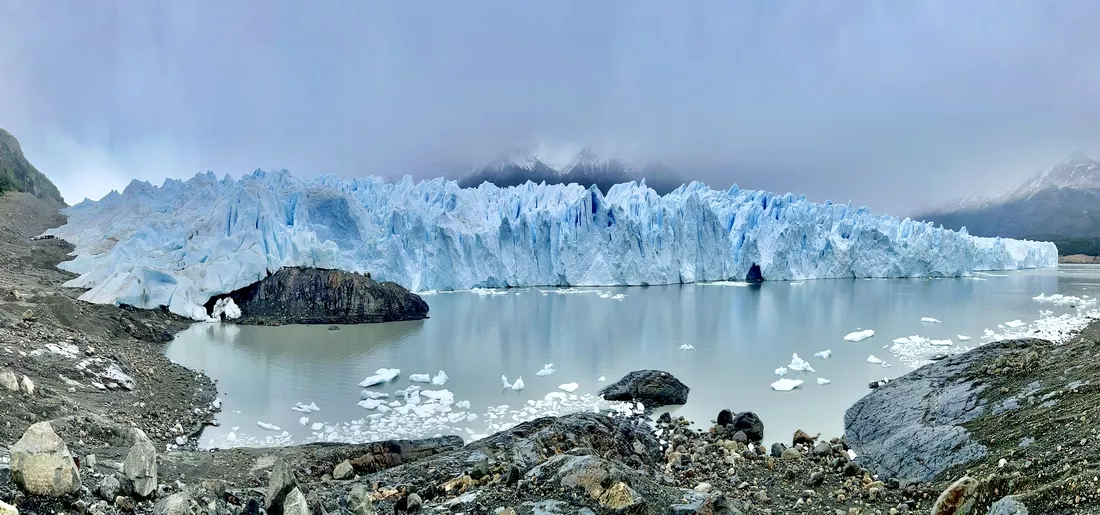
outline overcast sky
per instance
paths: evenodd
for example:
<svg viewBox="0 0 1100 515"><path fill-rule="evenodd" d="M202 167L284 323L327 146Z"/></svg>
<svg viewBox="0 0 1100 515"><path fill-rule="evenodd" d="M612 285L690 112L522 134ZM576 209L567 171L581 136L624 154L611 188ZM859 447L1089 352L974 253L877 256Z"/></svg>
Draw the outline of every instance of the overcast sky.
<svg viewBox="0 0 1100 515"><path fill-rule="evenodd" d="M101 196L137 177L159 184L166 177L187 177L207 169L238 176L257 168L287 168L297 175L435 175L491 159L500 149L516 145L560 149L591 143L597 151L637 161L662 160L688 176L722 188L729 185L804 193L814 200L851 201L902 215L959 194L1021 179L1079 149L1100 154L1100 44L1095 34L1100 2L1070 0L866 1L546 1L180 0L124 1L0 0L0 124L18 136L28 157L57 184L69 203Z"/></svg>

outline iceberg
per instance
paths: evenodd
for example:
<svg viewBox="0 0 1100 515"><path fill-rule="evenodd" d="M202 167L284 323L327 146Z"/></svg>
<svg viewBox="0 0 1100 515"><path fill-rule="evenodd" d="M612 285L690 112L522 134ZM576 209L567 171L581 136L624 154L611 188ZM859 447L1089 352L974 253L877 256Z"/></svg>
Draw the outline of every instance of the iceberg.
<svg viewBox="0 0 1100 515"><path fill-rule="evenodd" d="M286 266L332 268L372 274L375 279L393 281L414 291L535 286L620 286L730 281L868 277L957 277L985 271L1057 266L1057 250L1053 243L978 237L907 219L900 219L844 204L810 202L803 196L740 189L714 190L697 181L661 196L641 182L615 185L604 195L594 186L532 184L501 188L488 183L466 189L443 179L415 182L408 177L394 183L375 177L347 180L331 176L298 178L285 171L256 171L237 180L203 172L186 181L167 179L160 187L138 180L98 201L85 201L64 210L68 223L45 233L71 242L75 258L58 266L78 275L64 285L86 289L80 300L145 308L167 307L171 312L199 320L209 320L208 300L238 290Z"/></svg>

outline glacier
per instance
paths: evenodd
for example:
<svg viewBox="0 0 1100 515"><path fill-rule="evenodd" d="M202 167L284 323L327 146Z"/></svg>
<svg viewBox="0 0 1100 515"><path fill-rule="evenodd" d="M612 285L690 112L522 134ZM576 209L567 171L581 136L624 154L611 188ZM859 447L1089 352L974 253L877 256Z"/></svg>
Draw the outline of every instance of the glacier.
<svg viewBox="0 0 1100 515"><path fill-rule="evenodd" d="M159 187L135 179L120 193L115 190L99 201L85 201L63 210L68 223L45 232L74 244L73 259L58 266L78 275L65 285L88 289L80 298L93 303L125 304L140 308L166 307L172 312L198 320L209 318L204 305L209 299L245 287L286 266L332 268L371 274L374 279L394 281L414 291L502 287L648 285L753 279L788 280L831 278L956 277L974 272L1056 266L1058 249L1051 243L977 237L908 219L902 220L845 204L809 202L805 197L741 189L715 190L695 182L661 196L641 182L615 185L604 196L593 186L532 184L503 188L487 183L466 190L444 179L415 182L408 176L394 183L375 177L346 180L331 176L298 178L285 171L257 171L237 179L206 172L184 181L169 178Z"/></svg>

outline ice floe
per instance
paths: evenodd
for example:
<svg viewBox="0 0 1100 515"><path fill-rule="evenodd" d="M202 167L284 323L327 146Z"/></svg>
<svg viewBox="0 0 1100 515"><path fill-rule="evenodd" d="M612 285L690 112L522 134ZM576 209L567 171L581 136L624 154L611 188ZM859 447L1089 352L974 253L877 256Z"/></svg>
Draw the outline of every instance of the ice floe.
<svg viewBox="0 0 1100 515"><path fill-rule="evenodd" d="M278 426L268 423L260 421L257 421L257 426L267 431L279 431L281 430Z"/></svg>
<svg viewBox="0 0 1100 515"><path fill-rule="evenodd" d="M831 380L824 378L818 377L816 380L818 385L826 385L831 383Z"/></svg>
<svg viewBox="0 0 1100 515"><path fill-rule="evenodd" d="M794 379L786 378L782 378L772 383L771 386L772 389L778 391L789 391L803 384L803 380Z"/></svg>
<svg viewBox="0 0 1100 515"><path fill-rule="evenodd" d="M787 367L787 369L795 371L808 372L816 372L809 363L802 359L796 354L796 353L792 355L792 359L790 363Z"/></svg>
<svg viewBox="0 0 1100 515"><path fill-rule="evenodd" d="M927 323L932 323L937 324L942 322L938 319L931 317L922 317L920 322Z"/></svg>
<svg viewBox="0 0 1100 515"><path fill-rule="evenodd" d="M785 375L788 373L788 369L785 367L780 367L776 369L775 369L774 373L781 376Z"/></svg>
<svg viewBox="0 0 1100 515"><path fill-rule="evenodd" d="M1058 305L1077 307L1090 307L1097 305L1097 299L1093 298L1088 295L1076 296L1057 294L1047 295L1041 294L1032 298L1039 303L1046 303Z"/></svg>
<svg viewBox="0 0 1100 515"><path fill-rule="evenodd" d="M866 362L868 363L875 364L880 364L880 365L884 363L884 361L877 357L873 355L871 355L867 358Z"/></svg>
<svg viewBox="0 0 1100 515"><path fill-rule="evenodd" d="M963 342L972 340L970 336L962 335L957 335L958 340Z"/></svg>
<svg viewBox="0 0 1100 515"><path fill-rule="evenodd" d="M535 374L538 376L545 376L553 374L557 370L553 368L553 363L543 365L545 366Z"/></svg>
<svg viewBox="0 0 1100 515"><path fill-rule="evenodd" d="M559 389L566 392L571 393L575 391L579 388L579 383L574 382L559 385Z"/></svg>
<svg viewBox="0 0 1100 515"><path fill-rule="evenodd" d="M400 373L400 369L393 369L381 368L376 371L374 375L369 376L359 383L359 387L369 387L391 381L397 377Z"/></svg>
<svg viewBox="0 0 1100 515"><path fill-rule="evenodd" d="M408 377L409 381L414 382L418 382L427 383L431 381L431 374L410 374Z"/></svg>
<svg viewBox="0 0 1100 515"><path fill-rule="evenodd" d="M445 385L449 378L445 372L441 370L430 380L432 384L437 386L441 386Z"/></svg>
<svg viewBox="0 0 1100 515"><path fill-rule="evenodd" d="M876 331L868 329L869 330L864 330L852 332L844 336L844 340L852 342L858 342L873 337Z"/></svg>
<svg viewBox="0 0 1100 515"><path fill-rule="evenodd" d="M679 346L679 350L693 350L695 347L693 345L687 344L686 343Z"/></svg>
<svg viewBox="0 0 1100 515"><path fill-rule="evenodd" d="M818 358L825 359L829 358L832 354L832 351L828 349L821 351L814 354L814 356Z"/></svg>

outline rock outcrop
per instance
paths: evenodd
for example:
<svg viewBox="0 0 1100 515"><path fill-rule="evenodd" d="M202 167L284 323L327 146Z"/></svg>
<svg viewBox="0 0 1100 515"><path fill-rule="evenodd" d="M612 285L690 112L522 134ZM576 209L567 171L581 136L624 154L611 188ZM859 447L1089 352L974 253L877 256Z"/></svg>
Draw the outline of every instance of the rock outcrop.
<svg viewBox="0 0 1100 515"><path fill-rule="evenodd" d="M328 269L288 267L284 268L254 284L228 294L241 311L241 317L234 322L244 324L353 324L425 319L430 308L421 297L392 282L376 282L367 275ZM206 306L208 314L217 302L226 296L211 298Z"/></svg>
<svg viewBox="0 0 1100 515"><path fill-rule="evenodd" d="M641 370L631 372L618 381L600 390L599 394L606 400L619 401L630 401L641 402L645 407L650 408L669 405L681 405L686 403L690 389L670 373L657 370Z"/></svg>
<svg viewBox="0 0 1100 515"><path fill-rule="evenodd" d="M10 448L12 480L30 494L56 497L76 493L82 485L79 472L66 445L53 429L49 422L39 422L30 426L19 441Z"/></svg>

